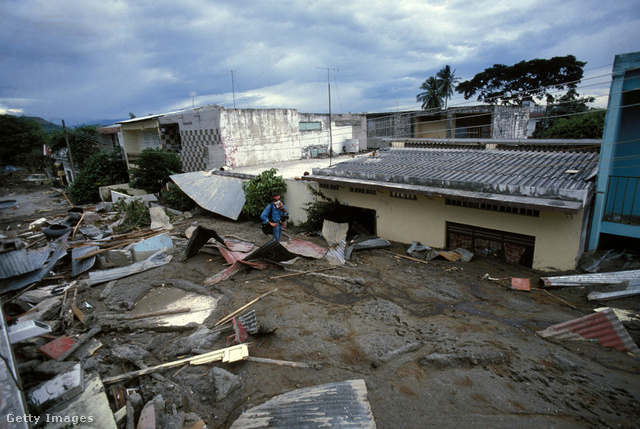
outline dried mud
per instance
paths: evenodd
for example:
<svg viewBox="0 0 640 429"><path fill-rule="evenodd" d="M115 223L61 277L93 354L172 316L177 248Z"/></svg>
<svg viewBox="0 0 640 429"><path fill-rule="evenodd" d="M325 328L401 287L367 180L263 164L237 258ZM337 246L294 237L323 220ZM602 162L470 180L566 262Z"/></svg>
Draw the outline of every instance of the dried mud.
<svg viewBox="0 0 640 429"><path fill-rule="evenodd" d="M317 364L315 368L287 367L249 361L174 368L121 383L121 387L138 389L145 403L160 393L166 401L165 405L203 418L209 428L228 428L241 413L282 393L303 387L353 379L364 379L377 428L462 427L551 427L562 428L639 427L640 359L590 342L550 340L535 335L537 330L592 313L595 307L608 306L640 312L640 297L598 303L586 301L591 288L559 288L551 290L555 297L534 289L530 292L509 290L481 277L530 277L533 287L541 287L538 279L546 273L476 257L469 263L439 259L421 263L401 258L408 246L394 242L391 248L355 252L348 264L314 274L272 279L295 270L306 271L329 268L327 261L301 258L287 269L246 270L213 287L203 286L218 302L203 325L212 327L215 322L264 293L278 289L252 306L266 333L249 337L251 356ZM121 301L139 302L150 293L160 305L164 291L168 302L195 292L169 293L171 278L201 286L204 279L227 267L222 257L202 251L184 263L177 260L187 240L182 234L188 226L200 225L216 230L220 235L239 237L258 246L267 241L256 222L246 221L235 222L213 215L200 215L176 223L173 231L176 254L170 264L118 280L108 298L99 299L105 284L87 288L78 294L78 301L92 305L86 315L108 312ZM124 320L121 327L95 336L104 344L94 355L83 360L84 369L108 377L139 368L115 358L112 351L119 346L135 346L147 352L143 363L152 366L201 351L225 347L228 331L205 340L194 337L195 328L169 331L129 327ZM211 368L220 367L237 376L239 383L222 397L216 389ZM640 343L638 323L626 327L636 343ZM322 237L295 236L326 246Z"/></svg>

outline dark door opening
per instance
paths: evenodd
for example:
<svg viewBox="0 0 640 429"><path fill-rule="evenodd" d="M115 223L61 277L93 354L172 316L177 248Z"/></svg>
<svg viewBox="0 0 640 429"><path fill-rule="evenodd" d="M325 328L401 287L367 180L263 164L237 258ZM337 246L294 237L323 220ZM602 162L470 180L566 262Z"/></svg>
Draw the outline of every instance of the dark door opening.
<svg viewBox="0 0 640 429"><path fill-rule="evenodd" d="M533 263L534 250L535 246L535 237L526 235L501 231L448 222L447 223L447 249L463 248L472 252L477 256L500 260L500 261L520 265L531 268Z"/></svg>
<svg viewBox="0 0 640 429"><path fill-rule="evenodd" d="M372 209L368 209L345 205L340 205L338 210L335 211L326 217L326 220L338 223L349 223L348 239L356 235L367 235L374 236L377 234L376 221L376 211Z"/></svg>

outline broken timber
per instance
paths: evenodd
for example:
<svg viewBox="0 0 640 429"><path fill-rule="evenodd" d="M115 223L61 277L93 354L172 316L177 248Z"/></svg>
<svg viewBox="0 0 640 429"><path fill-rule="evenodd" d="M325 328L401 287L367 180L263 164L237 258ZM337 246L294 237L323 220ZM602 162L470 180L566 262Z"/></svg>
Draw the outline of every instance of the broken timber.
<svg viewBox="0 0 640 429"><path fill-rule="evenodd" d="M188 363L194 365L198 365L205 364L216 361L221 361L224 363L230 363L248 359L248 347L245 343L234 346L174 361L143 369L104 379L102 384L109 384L158 371L166 368L170 368L182 365Z"/></svg>

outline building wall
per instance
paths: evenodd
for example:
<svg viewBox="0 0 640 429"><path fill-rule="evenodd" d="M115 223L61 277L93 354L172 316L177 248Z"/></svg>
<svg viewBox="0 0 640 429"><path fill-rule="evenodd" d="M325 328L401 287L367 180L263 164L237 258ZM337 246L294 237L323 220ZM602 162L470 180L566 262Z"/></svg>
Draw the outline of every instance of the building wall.
<svg viewBox="0 0 640 429"><path fill-rule="evenodd" d="M121 132L122 140L125 151L126 160L130 167L134 167L133 161L138 158L141 151L147 148L161 148L157 117L149 120L121 124Z"/></svg>
<svg viewBox="0 0 640 429"><path fill-rule="evenodd" d="M540 217L534 217L446 205L444 198L418 195L417 200L413 200L391 197L388 191L376 191L376 195L350 192L348 188L342 186L339 191L322 189L323 193L331 198L336 197L342 204L376 210L377 236L406 244L417 241L435 248L444 248L446 244L446 222L451 222L520 234L535 236L535 247L533 268L548 271L558 271L573 270L579 257L582 222L582 213L571 216L559 212L541 211Z"/></svg>
<svg viewBox="0 0 640 429"><path fill-rule="evenodd" d="M308 185L314 189L318 188L317 183L307 181L290 179L284 179L288 189L282 196L283 202L288 209L290 214L290 221L297 225L306 221L307 219L307 212L303 209L308 208L306 204L317 201L308 189Z"/></svg>
<svg viewBox="0 0 640 429"><path fill-rule="evenodd" d="M270 162L278 162L301 159L302 155L300 145L299 120L298 112L294 109L224 109L220 109L220 129L227 165L235 167L258 165Z"/></svg>
<svg viewBox="0 0 640 429"><path fill-rule="evenodd" d="M523 139L527 137L527 132L529 120L529 108L523 107L521 108L509 106L495 106L492 127L492 138L499 139Z"/></svg>
<svg viewBox="0 0 640 429"><path fill-rule="evenodd" d="M178 124L181 149L178 152L181 158L185 172L206 171L222 167L226 164L220 132L220 118L218 106L204 106L162 117L159 121L161 125Z"/></svg>
<svg viewBox="0 0 640 429"><path fill-rule="evenodd" d="M428 121L421 121L419 116L417 117L415 127L415 138L424 138L428 139L435 138L439 138L443 139L447 137L446 132L446 127L447 121L446 117L437 117L436 119Z"/></svg>

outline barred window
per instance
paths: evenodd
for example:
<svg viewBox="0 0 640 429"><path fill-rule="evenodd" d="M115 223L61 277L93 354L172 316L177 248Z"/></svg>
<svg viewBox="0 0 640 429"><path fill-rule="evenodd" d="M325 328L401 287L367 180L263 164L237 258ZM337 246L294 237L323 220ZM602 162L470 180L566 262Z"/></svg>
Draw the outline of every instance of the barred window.
<svg viewBox="0 0 640 429"><path fill-rule="evenodd" d="M400 192L390 191L390 197L403 199L412 200L417 200L417 195L415 194L404 193Z"/></svg>
<svg viewBox="0 0 640 429"><path fill-rule="evenodd" d="M535 217L540 217L540 211L535 209L530 209L526 208L505 206L498 204L483 203L446 199L445 200L445 204L454 206L477 209L520 215Z"/></svg>
<svg viewBox="0 0 640 429"><path fill-rule="evenodd" d="M319 186L320 188L324 189L339 190L339 185L332 184L320 183Z"/></svg>
<svg viewBox="0 0 640 429"><path fill-rule="evenodd" d="M374 195L376 195L376 191L372 189L361 188L355 187L350 187L350 192L367 194Z"/></svg>

